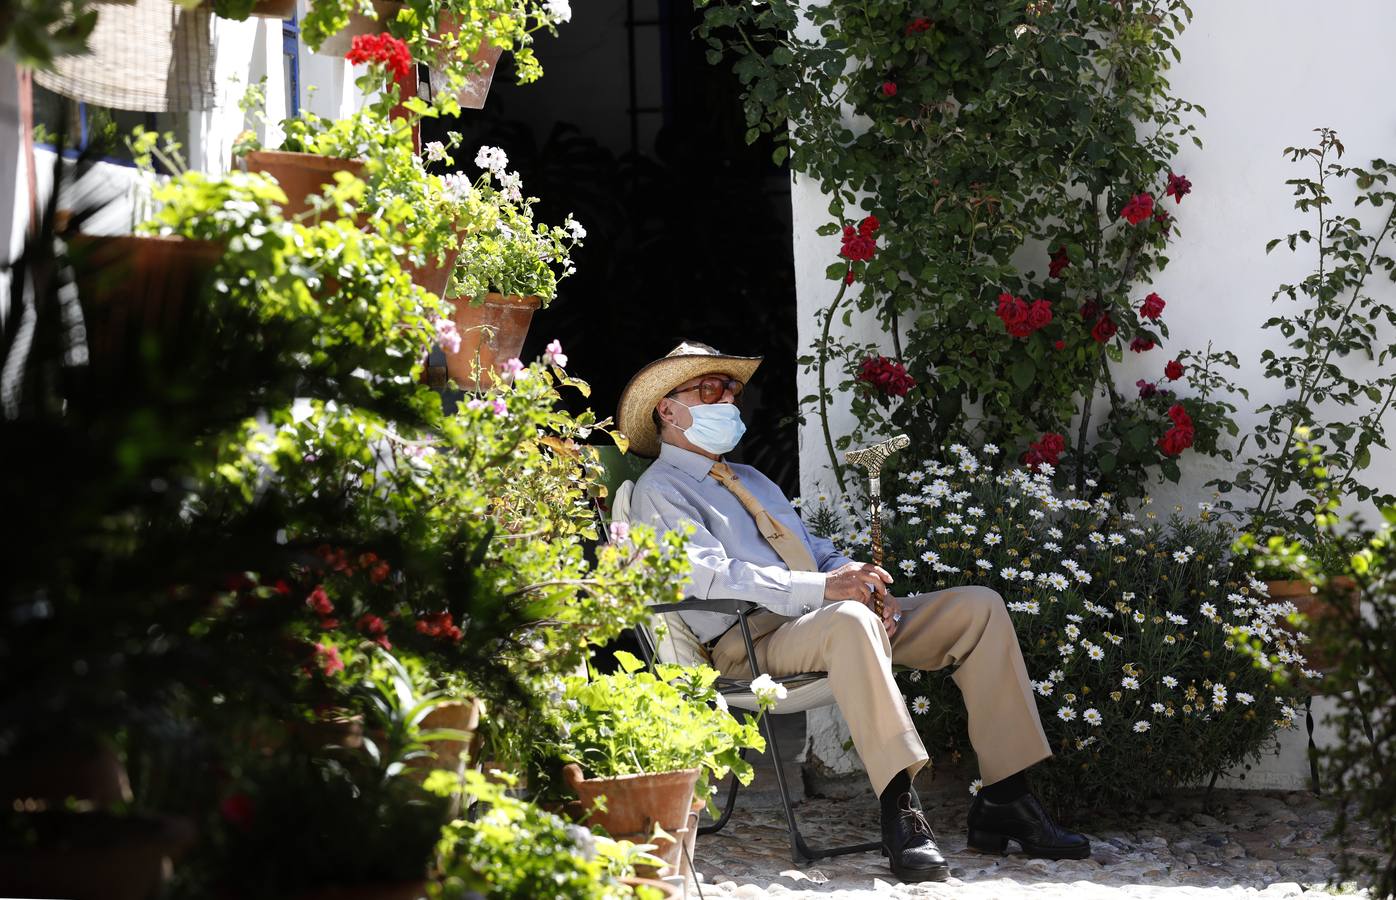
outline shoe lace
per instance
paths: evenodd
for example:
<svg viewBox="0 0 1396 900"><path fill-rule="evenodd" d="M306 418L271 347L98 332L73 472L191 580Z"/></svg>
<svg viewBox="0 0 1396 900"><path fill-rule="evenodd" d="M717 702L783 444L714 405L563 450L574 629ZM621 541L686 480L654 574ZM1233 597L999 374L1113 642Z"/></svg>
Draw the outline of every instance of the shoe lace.
<svg viewBox="0 0 1396 900"><path fill-rule="evenodd" d="M928 821L921 810L913 806L901 808L900 812L903 822L909 822L909 827L914 832L929 837L934 840L934 834Z"/></svg>

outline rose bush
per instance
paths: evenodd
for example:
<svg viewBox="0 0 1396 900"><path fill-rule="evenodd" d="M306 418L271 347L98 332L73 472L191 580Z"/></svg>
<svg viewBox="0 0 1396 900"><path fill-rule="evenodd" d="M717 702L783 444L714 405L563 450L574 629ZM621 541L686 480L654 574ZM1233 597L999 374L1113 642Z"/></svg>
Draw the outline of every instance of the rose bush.
<svg viewBox="0 0 1396 900"><path fill-rule="evenodd" d="M1303 674L1303 638L1282 626L1293 604L1269 602L1262 583L1249 576L1248 559L1231 553L1234 535L1207 509L1197 518L1173 515L1167 521L1115 512L1108 494L1092 500L1052 489L1052 464L1040 460L1034 471L1004 466L997 448L986 446L981 456L955 444L946 458L891 475L883 473L887 565L895 576L898 596L971 583L990 585L1002 595L1015 623L1053 757L1033 771L1033 784L1047 802L1066 814L1083 805L1124 805L1240 767L1269 748L1278 729L1292 725L1304 678L1280 686L1272 675L1281 670ZM962 698L946 677L912 671L899 676L909 707L932 755L968 751ZM822 506L806 513L813 530L837 529L833 536L852 556L864 556L871 536L847 505L838 511ZM1259 647L1259 668L1238 648L1253 643Z"/></svg>

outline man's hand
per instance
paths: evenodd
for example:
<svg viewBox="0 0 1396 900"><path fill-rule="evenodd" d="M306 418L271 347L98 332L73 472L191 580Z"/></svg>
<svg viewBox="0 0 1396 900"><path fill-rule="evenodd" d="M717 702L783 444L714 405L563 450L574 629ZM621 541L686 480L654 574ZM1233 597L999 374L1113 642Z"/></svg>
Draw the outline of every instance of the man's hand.
<svg viewBox="0 0 1396 900"><path fill-rule="evenodd" d="M864 604L876 612L881 599L881 617L889 636L895 632L897 624L893 617L901 612L900 604L887 592L887 587L893 580L891 575L884 569L873 564L852 562L828 573L824 596L826 600L853 600Z"/></svg>

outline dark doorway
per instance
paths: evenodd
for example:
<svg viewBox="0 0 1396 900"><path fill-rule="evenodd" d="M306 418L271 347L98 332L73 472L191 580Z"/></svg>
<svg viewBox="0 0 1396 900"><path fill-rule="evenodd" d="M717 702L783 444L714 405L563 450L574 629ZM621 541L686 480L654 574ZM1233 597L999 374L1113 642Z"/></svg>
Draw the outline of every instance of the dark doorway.
<svg viewBox="0 0 1396 900"><path fill-rule="evenodd" d="M573 361L568 367L594 387L589 404L601 415L610 415L629 375L685 338L707 342L726 352L767 357L743 404L749 430L738 458L757 466L793 495L798 479L795 426L796 321L788 171L772 165L770 144L747 145L737 82L727 65L708 65L704 45L692 36L698 18L688 0L578 0L559 37L540 36L535 47L546 76L534 85L517 86L506 55L485 108L449 123L427 123L424 140L454 129L466 136L459 158L470 161L481 144L504 148L530 196L539 197L538 219L556 225L572 212L589 233L574 257L578 273L564 281L554 303L534 317L524 358L537 356L550 339L559 338Z"/></svg>

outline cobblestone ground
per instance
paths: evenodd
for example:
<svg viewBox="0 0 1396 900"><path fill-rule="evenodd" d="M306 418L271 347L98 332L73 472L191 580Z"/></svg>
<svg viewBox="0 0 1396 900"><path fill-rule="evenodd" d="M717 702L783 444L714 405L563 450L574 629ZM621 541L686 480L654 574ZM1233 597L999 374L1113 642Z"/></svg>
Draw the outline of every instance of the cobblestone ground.
<svg viewBox="0 0 1396 900"><path fill-rule="evenodd" d="M1052 900L1088 900L1095 897L1238 898L1327 897L1338 890L1324 888L1333 870L1333 848L1324 836L1333 814L1309 792L1215 791L1205 809L1203 791L1183 792L1134 820L1100 824L1088 830L1094 852L1089 860L1056 862L1028 859L1016 852L1002 857L982 854L966 848L965 825L969 799L957 779L942 775L929 787L917 785L940 846L951 865L951 879L943 884L899 884L877 852L832 858L794 867L778 797L768 790L740 799L733 819L721 833L699 837L696 855L703 897L927 897L963 900L1022 896ZM850 844L878 839L877 808L870 794L857 800L804 799L796 808L807 841L812 847ZM697 887L690 884L689 899L698 897Z"/></svg>

